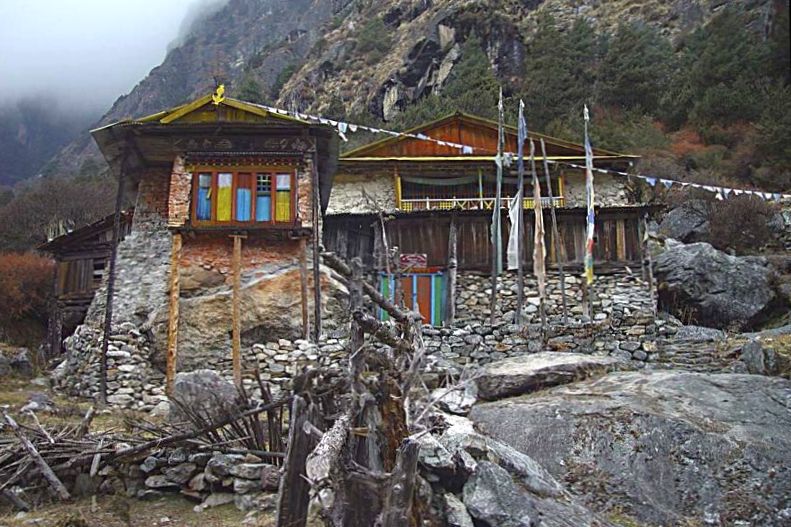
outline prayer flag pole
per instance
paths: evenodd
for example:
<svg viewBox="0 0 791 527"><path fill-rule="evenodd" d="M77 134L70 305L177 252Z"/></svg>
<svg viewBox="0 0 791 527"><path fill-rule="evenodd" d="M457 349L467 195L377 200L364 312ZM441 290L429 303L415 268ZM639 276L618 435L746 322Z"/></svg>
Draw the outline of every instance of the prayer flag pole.
<svg viewBox="0 0 791 527"><path fill-rule="evenodd" d="M584 121L584 142L586 161L586 175L587 233L584 260L584 282L587 292L587 314L592 320L593 316L593 283L594 279L593 258L595 227L593 165L593 156L589 138L588 128L590 119L588 107L585 104L583 113Z"/></svg>
<svg viewBox="0 0 791 527"><path fill-rule="evenodd" d="M543 218L540 185L536 170L535 157L535 144L531 139L530 144L530 157L532 174L534 213L534 244L533 255L534 273L537 280L539 296L539 308L541 321L542 335L542 344L546 339L546 315L545 298L546 294L545 250Z"/></svg>
<svg viewBox="0 0 791 527"><path fill-rule="evenodd" d="M518 176L518 188L516 196L517 210L517 300L515 319L515 324L521 326L523 319L524 285L524 273L523 269L524 251L524 209L523 205L524 183L524 144L527 134L527 129L524 117L524 103L520 99L518 118L518 156L517 160Z"/></svg>
<svg viewBox="0 0 791 527"><path fill-rule="evenodd" d="M543 164L547 189L551 209L552 231L553 243L559 270L563 317L563 324L567 325L567 303L565 287L564 264L565 251L561 252L561 246L559 233L557 223L554 198L551 183L549 167L544 139L540 140L542 150Z"/></svg>
<svg viewBox="0 0 791 527"><path fill-rule="evenodd" d="M492 239L492 260L491 283L490 316L490 324L494 325L497 290L497 277L502 271L502 248L501 225L501 206L502 184L503 158L504 139L503 116L503 103L502 88L500 88L498 107L498 138L497 155L495 160L497 168L496 193L493 210L491 231Z"/></svg>

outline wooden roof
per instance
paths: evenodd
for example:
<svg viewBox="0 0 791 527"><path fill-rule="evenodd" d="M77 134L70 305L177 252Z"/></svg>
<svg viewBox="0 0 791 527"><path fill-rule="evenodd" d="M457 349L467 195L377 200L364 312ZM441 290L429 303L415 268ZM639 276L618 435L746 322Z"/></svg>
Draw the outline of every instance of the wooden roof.
<svg viewBox="0 0 791 527"><path fill-rule="evenodd" d="M113 231L114 221L114 213L107 216L93 223L78 228L72 231L54 238L47 242L38 246L37 250L49 253L57 256L66 252L79 251L84 247L92 246L90 244L100 244L104 241L100 239L109 231ZM128 210L122 211L120 216L122 232L128 231L128 227L132 222L134 214L134 207Z"/></svg>
<svg viewBox="0 0 791 527"><path fill-rule="evenodd" d="M412 134L423 134L434 139L449 141L474 147L474 152L469 155L461 154L457 148L441 145L436 142L401 136L388 137L362 146L345 153L341 157L341 163L360 161L375 161L378 157L389 161L434 162L442 160L462 161L468 158L471 162L480 160L482 156L494 156L497 150L498 124L494 121L460 112L423 124L405 131ZM529 131L529 138L538 143L542 138L546 145L548 159L582 160L585 156L584 145ZM594 158L608 159L610 162L635 160L638 156L628 155L597 148L593 148ZM517 128L510 126L505 126L506 140L505 151L510 152L517 152ZM540 155L540 145L535 145Z"/></svg>
<svg viewBox="0 0 791 527"><path fill-rule="evenodd" d="M219 158L230 156L256 158L270 156L302 156L306 151L307 140L315 141L322 200L322 206L326 208L338 157L338 136L331 127L312 123L290 116L268 111L265 107L241 100L209 94L181 105L143 117L123 120L92 130L91 134L111 167L133 192L141 169L153 166L170 166L177 155L213 156Z"/></svg>

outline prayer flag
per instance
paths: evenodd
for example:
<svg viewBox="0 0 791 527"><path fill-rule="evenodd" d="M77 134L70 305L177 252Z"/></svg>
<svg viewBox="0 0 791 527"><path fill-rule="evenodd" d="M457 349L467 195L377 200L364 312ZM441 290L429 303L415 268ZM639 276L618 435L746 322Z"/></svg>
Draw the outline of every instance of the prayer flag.
<svg viewBox="0 0 791 527"><path fill-rule="evenodd" d="M587 106L585 104L584 109L585 132L584 143L586 159L586 191L587 213L587 229L586 244L584 258L584 267L586 280L589 285L593 283L594 274L593 267L593 256L595 225L594 200L593 161L593 156L588 134L589 114Z"/></svg>

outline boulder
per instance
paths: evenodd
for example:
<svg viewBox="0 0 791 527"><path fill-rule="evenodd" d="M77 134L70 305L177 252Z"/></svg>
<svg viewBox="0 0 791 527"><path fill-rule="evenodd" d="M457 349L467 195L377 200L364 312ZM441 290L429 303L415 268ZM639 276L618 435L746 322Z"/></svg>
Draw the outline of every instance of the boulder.
<svg viewBox="0 0 791 527"><path fill-rule="evenodd" d="M504 359L486 365L481 374L476 380L479 398L486 400L494 400L531 392L560 384L564 384L613 369L617 362L614 358L562 352L541 352L535 354Z"/></svg>
<svg viewBox="0 0 791 527"><path fill-rule="evenodd" d="M10 375L12 372L10 359L5 356L1 351L0 353L0 377L4 377Z"/></svg>
<svg viewBox="0 0 791 527"><path fill-rule="evenodd" d="M770 337L765 340L754 339L745 344L742 348L740 360L743 362L748 373L761 375L791 377L791 339L781 337L775 338Z"/></svg>
<svg viewBox="0 0 791 527"><path fill-rule="evenodd" d="M582 496L587 505L602 512L618 510L635 525L673 525L703 523L718 525L787 526L788 497L791 493L791 382L782 378L735 374L703 374L673 371L644 371L636 372L614 372L602 377L515 398L475 405L470 416L478 430L540 462L557 480L565 481L571 492Z"/></svg>
<svg viewBox="0 0 791 527"><path fill-rule="evenodd" d="M463 502L454 495L450 493L446 493L444 496L444 508L446 519L447 527L474 527L473 521L466 508Z"/></svg>
<svg viewBox="0 0 791 527"><path fill-rule="evenodd" d="M479 463L472 477L465 483L463 493L463 503L473 518L490 527L538 527L539 523L538 513L529 494L519 488L513 481L507 471L493 463L486 461Z"/></svg>
<svg viewBox="0 0 791 527"><path fill-rule="evenodd" d="M186 484L190 480L197 470L197 466L192 463L182 463L173 467L169 467L163 470L163 474L169 482L170 481L182 485Z"/></svg>
<svg viewBox="0 0 791 527"><path fill-rule="evenodd" d="M707 243L695 243L690 245L672 244L655 260L655 275L657 279L659 304L662 309L676 316L707 326L724 329L735 324L741 326L754 326L770 314L776 296L772 286L773 273L765 259L758 257L742 257L732 256L716 249Z"/></svg>
<svg viewBox="0 0 791 527"><path fill-rule="evenodd" d="M31 377L35 371L30 356L30 352L25 348L20 348L19 350L10 361L10 368L15 374L26 377Z"/></svg>
<svg viewBox="0 0 791 527"><path fill-rule="evenodd" d="M702 241L707 238L709 231L709 223L707 217L707 207L703 201L699 200L690 200L668 212L663 219L658 229L658 233L661 237L678 240L682 242L687 243Z"/></svg>
<svg viewBox="0 0 791 527"><path fill-rule="evenodd" d="M238 392L236 387L222 377L214 370L203 369L190 372L178 373L175 378L171 400L178 403L171 402L169 419L176 422L188 420L179 406L184 406L194 412L213 420L220 418L229 411L234 411L237 406Z"/></svg>

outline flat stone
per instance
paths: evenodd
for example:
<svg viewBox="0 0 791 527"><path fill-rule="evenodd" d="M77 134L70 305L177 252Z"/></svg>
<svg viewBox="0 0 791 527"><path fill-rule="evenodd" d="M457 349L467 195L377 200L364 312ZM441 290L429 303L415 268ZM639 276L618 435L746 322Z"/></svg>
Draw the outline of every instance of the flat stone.
<svg viewBox="0 0 791 527"><path fill-rule="evenodd" d="M179 486L175 483L166 478L164 475L153 475L146 478L145 483L146 487L154 489L161 489L174 488Z"/></svg>
<svg viewBox="0 0 791 527"><path fill-rule="evenodd" d="M542 352L534 354L506 359L488 364L476 381L479 399L494 400L531 392L544 388L574 381L613 369L617 361L608 357L601 357L576 353L550 352Z"/></svg>
<svg viewBox="0 0 791 527"><path fill-rule="evenodd" d="M197 465L190 463L184 463L164 469L163 474L168 480L181 485L185 484L190 480L197 470Z"/></svg>

